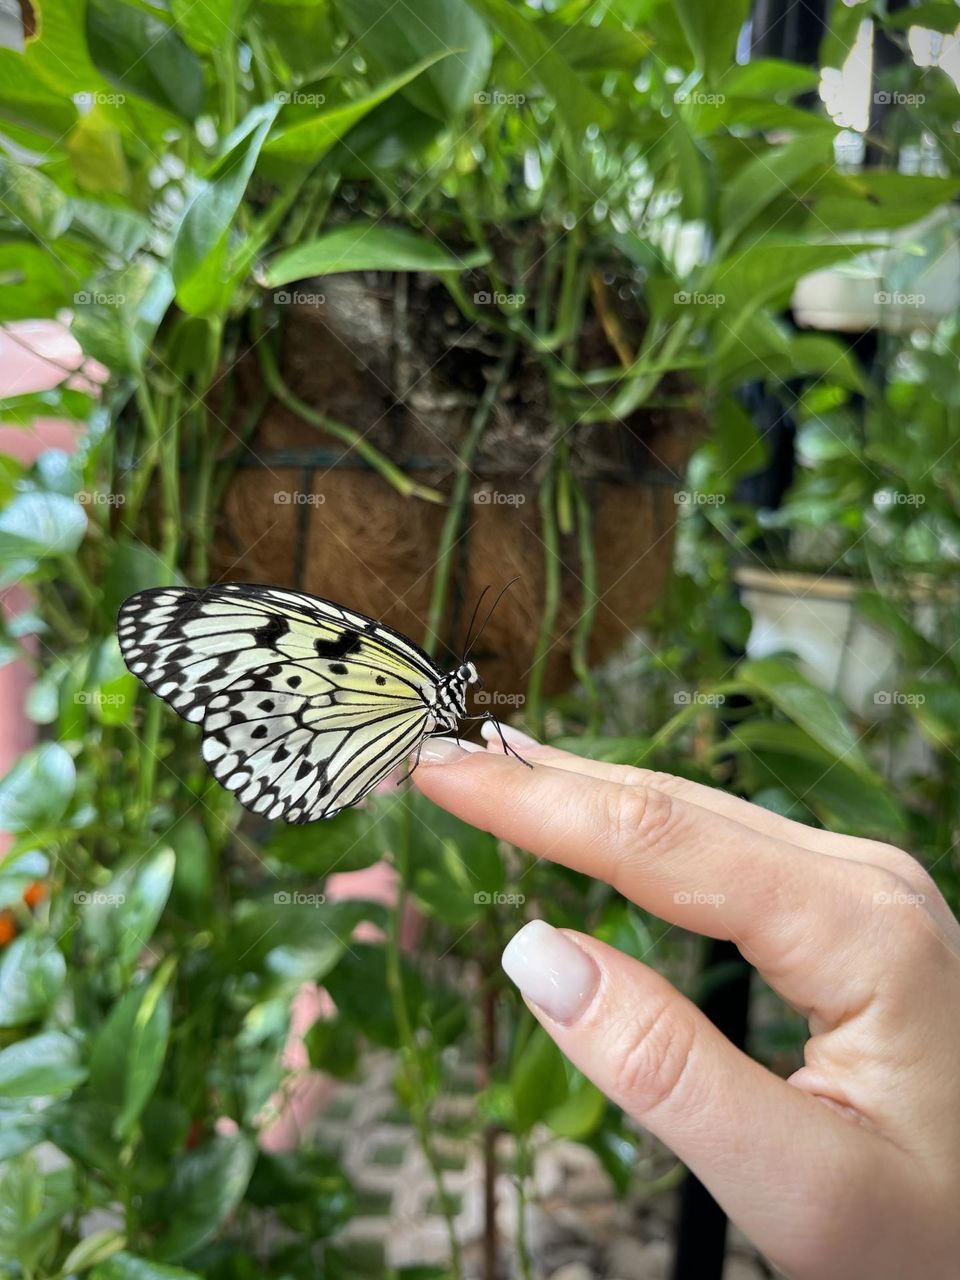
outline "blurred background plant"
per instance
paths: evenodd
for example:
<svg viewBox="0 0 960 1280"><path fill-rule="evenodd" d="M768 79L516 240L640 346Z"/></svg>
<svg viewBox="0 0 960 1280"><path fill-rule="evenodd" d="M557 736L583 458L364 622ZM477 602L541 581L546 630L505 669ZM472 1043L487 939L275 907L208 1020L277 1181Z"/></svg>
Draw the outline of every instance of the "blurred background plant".
<svg viewBox="0 0 960 1280"><path fill-rule="evenodd" d="M394 1054L394 1088L434 1178L450 1261L418 1276L468 1272L436 1131L455 1070L475 1071L477 1101L456 1136L509 1176L521 1206L509 1252L518 1275L535 1271L522 1230L545 1132L592 1148L620 1195L640 1180L667 1191L681 1173L564 1061L499 978L499 950L528 916L588 930L661 968L698 998L725 979L700 944L582 878L497 844L403 790L316 827L272 830L248 819L201 767L197 733L140 691L120 660L112 629L120 600L146 585L211 579L215 530L234 467L271 397L364 463L412 524L443 508L420 633L436 652L456 630L455 562L488 403L532 365L549 408L532 523L508 527L542 562L528 672L504 707L571 749L695 776L807 821L890 840L920 855L957 908L958 623L957 334L953 315L854 343L842 332L799 331L785 315L798 280L839 267L869 276L864 252L903 232L893 256L937 264L915 225L956 198L955 84L940 68L889 59L888 110L870 120L867 164L837 163L851 137L815 97L821 69L749 49L746 1L533 6L490 0L394 7L383 0L41 2L24 6L23 49L0 49L0 319L11 342L26 342L25 320L66 319L78 350L54 391L9 396L0 419L24 427L53 415L78 424L74 452L47 450L30 466L0 455L0 584L30 587L32 605L4 622L4 658L32 664L28 712L43 740L0 783L0 826L13 836L0 876L0 1264L13 1277L350 1276L391 1273L382 1256L363 1262L338 1237L357 1201L320 1118L298 1146L275 1152L261 1140L289 1078L290 1011L306 984L323 985L335 1004L305 1034L311 1067L349 1081L371 1045ZM486 359L474 430L455 442L463 466L439 488L353 422L302 400L287 382L280 342L291 322L279 292L351 271L373 292L400 277L436 289ZM675 566L659 604L616 659L599 665L591 648L607 552L577 456L587 428L617 429L640 410L697 414L709 427L686 472L667 466L679 518ZM900 5L834 6L819 65L839 69L871 20L875 39L905 50L913 35ZM767 993L757 993L751 1048L779 1070L794 1067L804 1027ZM334 900L328 878L388 859L398 871L394 903ZM546 658L565 643L577 687L549 694ZM797 459L772 498L757 485L795 435ZM629 570L634 589L669 546L672 520ZM924 3L923 28L954 31L956 7ZM558 621L563 573L573 577L579 602L572 627ZM488 1212L482 1266L495 1275L498 1228ZM812 615L828 580L841 615ZM252 351L259 371L253 391L235 372ZM416 949L403 946L410 903L419 919ZM910 147L927 158L908 173L899 161Z"/></svg>

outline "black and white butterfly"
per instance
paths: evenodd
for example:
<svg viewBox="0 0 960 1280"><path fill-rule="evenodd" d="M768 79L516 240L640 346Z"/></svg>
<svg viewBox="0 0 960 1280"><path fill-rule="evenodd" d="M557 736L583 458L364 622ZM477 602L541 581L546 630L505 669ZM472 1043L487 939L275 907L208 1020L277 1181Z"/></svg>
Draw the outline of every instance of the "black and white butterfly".
<svg viewBox="0 0 960 1280"><path fill-rule="evenodd" d="M253 812L298 825L330 817L365 796L434 733L456 733L459 719L466 717L467 687L480 681L475 665L466 659L454 670L445 674L424 650L394 629L333 602L296 591L258 585L226 584L203 589L166 587L144 590L128 598L120 608L117 625L121 650L128 669L187 720L203 725L202 755L216 779Z"/></svg>

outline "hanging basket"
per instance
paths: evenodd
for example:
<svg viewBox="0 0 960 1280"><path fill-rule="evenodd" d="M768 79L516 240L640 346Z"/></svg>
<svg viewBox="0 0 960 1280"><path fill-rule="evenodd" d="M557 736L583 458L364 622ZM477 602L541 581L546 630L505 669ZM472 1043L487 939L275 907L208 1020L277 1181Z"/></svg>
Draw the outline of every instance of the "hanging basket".
<svg viewBox="0 0 960 1280"><path fill-rule="evenodd" d="M225 493L214 548L214 569L221 578L291 585L350 605L422 641L426 632L442 537L465 454L471 454L468 484L454 534L437 653L444 664L462 652L466 617L483 588L519 578L489 624L478 653L491 710L520 706L535 666L546 695L569 687L574 673L571 658L578 618L596 600L585 656L592 665L612 653L647 614L669 570L676 513L675 492L704 423L700 408L644 408L622 423L578 425L563 431L552 417L543 363L521 347L511 356L501 335L463 321L440 284L430 277L366 273L331 277L279 295L275 305L283 335L278 367L289 396L271 396L247 445L233 449L236 468ZM359 433L363 443L396 466L422 496L403 496L359 450L301 417L301 405ZM241 409L264 395L262 351L253 349L239 367ZM569 488L580 495L578 527L562 532ZM660 386L673 401L690 392L675 375ZM550 483L560 448L566 452L568 480ZM580 341L594 340L609 364L610 350L598 325ZM230 427L239 436L244 416L238 409ZM548 633L541 636L544 615L554 617ZM545 656L535 665L539 640ZM272 345L276 330L260 339Z"/></svg>

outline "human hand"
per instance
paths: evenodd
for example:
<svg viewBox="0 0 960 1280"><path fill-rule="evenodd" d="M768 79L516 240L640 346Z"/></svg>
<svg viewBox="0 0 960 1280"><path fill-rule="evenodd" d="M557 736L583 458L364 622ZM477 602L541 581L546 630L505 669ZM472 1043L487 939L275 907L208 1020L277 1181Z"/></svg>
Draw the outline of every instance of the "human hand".
<svg viewBox="0 0 960 1280"><path fill-rule="evenodd" d="M960 928L929 875L910 856L887 844L810 828L717 790L670 775L593 761L536 744L504 726L508 741L536 767L526 768L501 750L428 738L413 779L425 796L463 819L534 853L607 881L626 897L668 921L714 938L731 939L774 989L809 1020L804 1066L785 1082L735 1048L694 1005L651 968L584 934L529 922L506 947L503 964L537 1018L570 1060L691 1168L729 1215L774 1264L796 1280L901 1280L910 1274L938 1280L960 1272Z"/></svg>

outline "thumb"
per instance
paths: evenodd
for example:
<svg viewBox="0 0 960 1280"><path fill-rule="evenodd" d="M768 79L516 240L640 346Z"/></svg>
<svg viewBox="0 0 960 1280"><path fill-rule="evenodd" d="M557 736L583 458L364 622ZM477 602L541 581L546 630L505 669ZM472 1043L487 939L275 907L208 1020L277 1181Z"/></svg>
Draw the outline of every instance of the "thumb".
<svg viewBox="0 0 960 1280"><path fill-rule="evenodd" d="M830 1235L830 1217L817 1212L823 1198L814 1194L814 1178L822 1179L830 1162L843 1163L849 1177L851 1160L876 1168L878 1136L857 1129L812 1096L788 1084L734 1047L692 1003L655 971L594 938L536 921L529 922L506 947L502 965L526 999L532 1011L566 1056L612 1100L659 1138L697 1174L728 1214L772 1260L788 1269L809 1251L810 1233L822 1242ZM864 1142L850 1142L845 1126Z"/></svg>

